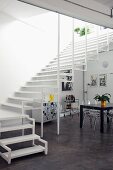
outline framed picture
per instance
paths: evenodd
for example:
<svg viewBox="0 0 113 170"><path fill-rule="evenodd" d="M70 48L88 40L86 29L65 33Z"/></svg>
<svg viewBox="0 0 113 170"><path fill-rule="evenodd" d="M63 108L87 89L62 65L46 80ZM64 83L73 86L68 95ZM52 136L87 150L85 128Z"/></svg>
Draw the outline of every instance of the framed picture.
<svg viewBox="0 0 113 170"><path fill-rule="evenodd" d="M98 75L96 74L92 74L90 77L90 85L93 87L97 86L98 80Z"/></svg>
<svg viewBox="0 0 113 170"><path fill-rule="evenodd" d="M73 89L73 85L72 82L62 82L62 91L71 91Z"/></svg>
<svg viewBox="0 0 113 170"><path fill-rule="evenodd" d="M99 77L99 86L104 87L107 85L107 74L100 74Z"/></svg>
<svg viewBox="0 0 113 170"><path fill-rule="evenodd" d="M66 75L64 79L67 81L62 82L62 91L69 91L73 90L73 83L69 81L72 81L72 76L70 75ZM72 73L72 71L70 70L65 70L64 73Z"/></svg>

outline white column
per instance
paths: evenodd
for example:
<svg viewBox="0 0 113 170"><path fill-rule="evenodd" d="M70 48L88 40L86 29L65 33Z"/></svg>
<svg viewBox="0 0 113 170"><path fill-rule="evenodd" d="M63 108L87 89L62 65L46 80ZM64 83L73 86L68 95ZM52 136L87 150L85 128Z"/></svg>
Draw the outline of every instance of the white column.
<svg viewBox="0 0 113 170"><path fill-rule="evenodd" d="M72 81L74 84L74 17L72 20Z"/></svg>
<svg viewBox="0 0 113 170"><path fill-rule="evenodd" d="M87 24L85 22L85 59L86 65L86 69L82 71L88 70L87 69Z"/></svg>
<svg viewBox="0 0 113 170"><path fill-rule="evenodd" d="M58 58L57 62L58 60L57 67L57 80L58 92L58 96L57 111L57 133L59 136L60 130L60 63L59 59L60 55L60 14L58 14L58 56L57 54Z"/></svg>
<svg viewBox="0 0 113 170"><path fill-rule="evenodd" d="M97 24L96 28L96 32L97 40L97 59L98 59L99 47L99 26Z"/></svg>
<svg viewBox="0 0 113 170"><path fill-rule="evenodd" d="M107 28L107 51L109 51L109 28Z"/></svg>

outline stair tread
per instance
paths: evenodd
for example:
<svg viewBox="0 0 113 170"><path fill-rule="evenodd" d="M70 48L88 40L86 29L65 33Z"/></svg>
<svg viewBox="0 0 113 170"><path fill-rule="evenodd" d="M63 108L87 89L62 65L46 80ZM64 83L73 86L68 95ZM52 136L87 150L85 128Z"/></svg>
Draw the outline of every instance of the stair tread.
<svg viewBox="0 0 113 170"><path fill-rule="evenodd" d="M28 155L36 153L45 151L45 148L43 146L39 145L34 145L36 146L21 149L17 150L11 151L11 157L12 159L15 158ZM4 153L2 154L5 155L8 159L8 152L6 152Z"/></svg>
<svg viewBox="0 0 113 170"><path fill-rule="evenodd" d="M4 145L6 145L18 143L28 141L30 141L34 139L40 139L40 136L35 134L30 134L32 135L27 135L15 137L3 139L0 139L0 143Z"/></svg>
<svg viewBox="0 0 113 170"><path fill-rule="evenodd" d="M39 78L48 77L57 76L57 74L52 74L48 75L43 75L35 76L32 78ZM71 77L72 73L60 73L60 76L66 76L70 75ZM53 64L54 64L54 63L53 62Z"/></svg>
<svg viewBox="0 0 113 170"><path fill-rule="evenodd" d="M17 91L14 93L20 93L25 94L23 93L28 94L30 93L31 94L41 94L41 92L37 92L25 91Z"/></svg>
<svg viewBox="0 0 113 170"><path fill-rule="evenodd" d="M45 82L49 81L49 82L53 81L57 81L57 77L56 79L50 79L38 80L32 80L27 82Z"/></svg>
<svg viewBox="0 0 113 170"><path fill-rule="evenodd" d="M18 104L13 103L15 104L11 103L4 103L1 105L8 106L12 106L13 107L22 109L22 105ZM31 109L33 107L31 106L25 106L26 109Z"/></svg>
<svg viewBox="0 0 113 170"><path fill-rule="evenodd" d="M57 83L57 79L51 79L49 80L41 80L42 81L49 81L47 82L52 81L56 81ZM40 80L32 80L32 81L27 82L29 83L30 82L30 83L34 82L32 83L36 82L40 82ZM60 81L65 81L62 79L60 79ZM68 80L68 82L69 82L69 81Z"/></svg>
<svg viewBox="0 0 113 170"><path fill-rule="evenodd" d="M13 96L15 97L9 97L9 99L16 99L24 101L33 102L31 101L38 99L36 98L29 98L21 97L17 97Z"/></svg>
<svg viewBox="0 0 113 170"><path fill-rule="evenodd" d="M4 103L1 105L6 106L7 106L15 108L22 109L22 104L8 103ZM41 109L40 105L39 107L28 106L24 106L24 110L29 110L33 109L31 110L36 109Z"/></svg>
<svg viewBox="0 0 113 170"><path fill-rule="evenodd" d="M0 132L5 132L15 130L28 129L33 128L33 125L31 124L23 124L25 125L20 125L8 127L2 127L0 128Z"/></svg>
<svg viewBox="0 0 113 170"><path fill-rule="evenodd" d="M45 88L43 87L47 88L45 87L49 88L53 88L51 87L55 88L59 88L57 86L53 85L35 85L29 86L31 85L27 86L29 85L25 86L22 86L23 88L26 87L24 88L29 87L33 87L31 88L35 87L33 88L38 87L36 88L40 87Z"/></svg>
<svg viewBox="0 0 113 170"><path fill-rule="evenodd" d="M44 68L44 70L43 68L39 74L43 74L48 73L57 72L57 70L46 70L46 68ZM68 69L65 68L61 68L63 69L60 69L60 71L64 71ZM71 69L72 69L72 68L71 67Z"/></svg>
<svg viewBox="0 0 113 170"><path fill-rule="evenodd" d="M48 75L39 75L33 76L33 78L37 78L40 77L38 78L42 77L46 77L57 76L57 74L50 74Z"/></svg>
<svg viewBox="0 0 113 170"><path fill-rule="evenodd" d="M14 119L18 119L26 117L28 117L28 115L23 115L16 112L9 111L2 109L0 109L0 120L5 120Z"/></svg>

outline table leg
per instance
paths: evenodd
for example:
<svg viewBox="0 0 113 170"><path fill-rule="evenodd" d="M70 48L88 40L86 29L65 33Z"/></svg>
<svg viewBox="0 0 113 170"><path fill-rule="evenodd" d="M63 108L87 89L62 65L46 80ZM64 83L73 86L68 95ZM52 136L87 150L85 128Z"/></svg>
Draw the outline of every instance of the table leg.
<svg viewBox="0 0 113 170"><path fill-rule="evenodd" d="M83 106L81 104L80 109L80 128L82 128L83 124Z"/></svg>
<svg viewBox="0 0 113 170"><path fill-rule="evenodd" d="M109 111L107 111L107 125L109 123L109 119L108 114L109 116Z"/></svg>
<svg viewBox="0 0 113 170"><path fill-rule="evenodd" d="M104 117L103 110L100 110L100 132L103 133L104 133Z"/></svg>

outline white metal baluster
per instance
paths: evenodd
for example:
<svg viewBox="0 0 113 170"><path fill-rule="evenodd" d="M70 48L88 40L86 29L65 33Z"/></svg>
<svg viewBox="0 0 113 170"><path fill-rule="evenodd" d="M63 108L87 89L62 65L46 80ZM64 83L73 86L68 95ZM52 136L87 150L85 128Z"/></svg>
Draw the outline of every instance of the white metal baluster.
<svg viewBox="0 0 113 170"><path fill-rule="evenodd" d="M44 108L43 103L48 101L46 101L47 89L45 91L42 87L42 92L41 90L42 95L40 96L42 96L41 101L41 137L43 137L43 126L44 120L43 119L44 117L43 112Z"/></svg>
<svg viewBox="0 0 113 170"><path fill-rule="evenodd" d="M57 133L59 136L60 128L60 81L59 83L60 79L60 63L59 59L60 55L60 15L58 12L58 53L57 57L58 55L57 68L57 81L58 91L58 95L57 110Z"/></svg>
<svg viewBox="0 0 113 170"><path fill-rule="evenodd" d="M33 121L33 125L32 134L35 135L35 118ZM33 137L33 141L32 144L35 145L35 141Z"/></svg>
<svg viewBox="0 0 113 170"><path fill-rule="evenodd" d="M98 58L99 48L99 26L97 24L96 28L96 32L97 40L97 59L100 59Z"/></svg>
<svg viewBox="0 0 113 170"><path fill-rule="evenodd" d="M1 128L2 124L1 126L2 123L0 121L0 130ZM0 133L0 138L1 136L1 131Z"/></svg>
<svg viewBox="0 0 113 170"><path fill-rule="evenodd" d="M24 102L22 100L22 117L24 114ZM24 129L22 129L22 136L24 136ZM23 116L22 118L22 126L23 124Z"/></svg>
<svg viewBox="0 0 113 170"><path fill-rule="evenodd" d="M72 20L72 81L74 84L74 17Z"/></svg>
<svg viewBox="0 0 113 170"><path fill-rule="evenodd" d="M85 60L86 65L85 68L86 66L85 70L83 67L83 71L86 71L87 69L87 23L85 23Z"/></svg>
<svg viewBox="0 0 113 170"><path fill-rule="evenodd" d="M107 51L109 51L109 29L107 29Z"/></svg>
<svg viewBox="0 0 113 170"><path fill-rule="evenodd" d="M44 107L43 104L43 100L41 100L41 137L43 137L43 111Z"/></svg>

